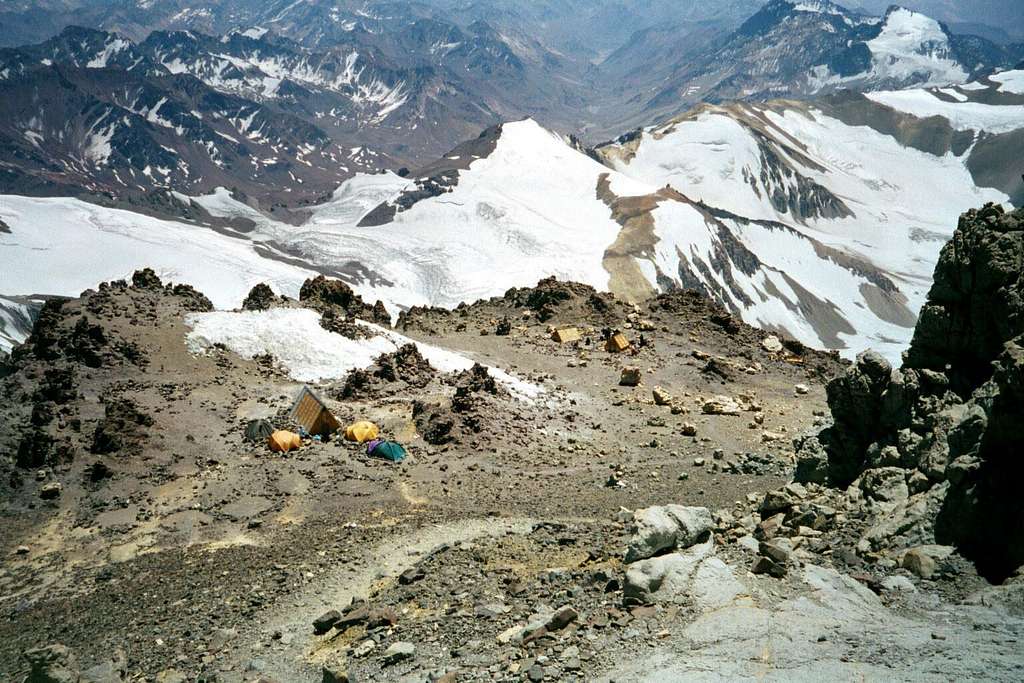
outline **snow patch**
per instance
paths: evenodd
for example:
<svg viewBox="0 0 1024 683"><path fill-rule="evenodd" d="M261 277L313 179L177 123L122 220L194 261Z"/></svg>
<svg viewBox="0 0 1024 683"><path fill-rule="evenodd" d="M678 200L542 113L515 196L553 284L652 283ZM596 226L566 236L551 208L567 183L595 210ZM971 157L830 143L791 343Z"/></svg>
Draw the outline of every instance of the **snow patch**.
<svg viewBox="0 0 1024 683"><path fill-rule="evenodd" d="M1024 94L1024 70L1016 70L1014 71L1008 71L990 76L990 80L999 83L999 91L1015 94Z"/></svg>
<svg viewBox="0 0 1024 683"><path fill-rule="evenodd" d="M367 339L352 339L327 331L319 325L320 313L309 309L272 309L266 311L216 312L190 314L185 321L194 329L187 335L188 348L194 353L205 352L216 344L222 344L239 355L249 358L268 353L283 365L294 379L305 382L315 382L342 378L354 369L368 368L379 355L396 351L402 345L413 343L430 363L440 372L456 372L470 369L474 363L470 358L445 349L412 340L391 330L361 321L357 322L375 334ZM543 389L495 368L488 368L490 374L521 399L533 399L543 393Z"/></svg>
<svg viewBox="0 0 1024 683"><path fill-rule="evenodd" d="M129 42L120 38L113 38L106 44L102 50L93 57L87 64L87 68L103 68L107 67L111 57L131 46Z"/></svg>
<svg viewBox="0 0 1024 683"><path fill-rule="evenodd" d="M959 130L972 130L993 133L1004 133L1024 128L1024 105L993 105L976 102L950 102L940 99L927 90L904 90L866 93L867 97L876 102L920 118L939 116L947 119L953 127Z"/></svg>

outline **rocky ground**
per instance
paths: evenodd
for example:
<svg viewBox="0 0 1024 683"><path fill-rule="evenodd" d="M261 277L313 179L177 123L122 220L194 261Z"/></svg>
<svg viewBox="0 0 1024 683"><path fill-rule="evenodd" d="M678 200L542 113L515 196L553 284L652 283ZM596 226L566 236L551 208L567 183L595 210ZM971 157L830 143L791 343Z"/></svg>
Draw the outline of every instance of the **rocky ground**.
<svg viewBox="0 0 1024 683"><path fill-rule="evenodd" d="M993 534L977 533L992 504L979 490L1008 497L998 476L1012 432L1002 427L1019 408L1020 375L1011 341L1019 332L1021 217L988 210L966 216L943 262L906 368L896 371L870 353L853 365L747 327L692 293L674 292L634 306L579 285L552 280L454 310L414 309L402 315L397 329L415 340L462 353L544 389L533 399L515 395L480 366L457 373L439 372L412 345L378 358L372 366L316 387L341 422L371 419L411 453L401 465L375 459L340 439L312 441L286 456L244 439L245 425L258 417L288 428L287 411L301 386L270 357L243 358L222 347L200 354L188 352L186 314L209 309L209 301L189 287L165 285L148 272L45 307L32 335L0 372L0 470L4 517L0 530L0 673L13 680L168 681L512 680L950 680L976 678L1019 680L1024 673L1024 591L1014 550L997 554L994 536L1020 549L1020 511L1009 503ZM245 308L311 307L325 329L350 337L368 334L352 317L381 320L381 313L336 282L309 281L297 303L256 287ZM945 357L920 359L936 334L966 330L976 335ZM983 300L1001 305L998 325L965 324L956 317ZM991 277L962 277L984 255ZM610 351L606 340L619 331L631 346ZM988 349L964 364L958 348Z"/></svg>

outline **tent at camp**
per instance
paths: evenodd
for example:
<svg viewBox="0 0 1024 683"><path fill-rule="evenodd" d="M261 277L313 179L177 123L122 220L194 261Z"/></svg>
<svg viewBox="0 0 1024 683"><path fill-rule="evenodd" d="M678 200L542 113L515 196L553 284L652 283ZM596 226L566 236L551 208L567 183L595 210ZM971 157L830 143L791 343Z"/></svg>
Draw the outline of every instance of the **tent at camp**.
<svg viewBox="0 0 1024 683"><path fill-rule="evenodd" d="M273 426L267 419L257 419L249 421L245 429L245 439L251 442L258 443L266 441L271 435L275 431Z"/></svg>
<svg viewBox="0 0 1024 683"><path fill-rule="evenodd" d="M615 333L608 337L605 347L608 352L616 353L624 351L630 347L630 342L622 333Z"/></svg>
<svg viewBox="0 0 1024 683"><path fill-rule="evenodd" d="M367 454L373 457L382 458L396 463L400 463L407 457L407 453L403 446L396 442L379 439L373 439L367 446Z"/></svg>
<svg viewBox="0 0 1024 683"><path fill-rule="evenodd" d="M322 436L331 434L339 429L341 425L322 401L308 386L304 386L297 397L289 416L293 420L303 427L310 435L318 435Z"/></svg>
<svg viewBox="0 0 1024 683"><path fill-rule="evenodd" d="M379 434L379 428L374 423L366 421L359 421L348 426L345 431L345 440L363 443L376 439Z"/></svg>
<svg viewBox="0 0 1024 683"><path fill-rule="evenodd" d="M302 442L299 435L285 430L279 430L272 433L268 438L268 444L271 450L275 452L288 452L302 447Z"/></svg>
<svg viewBox="0 0 1024 683"><path fill-rule="evenodd" d="M552 333L552 339L557 342L562 343L569 343L581 340L581 334L579 329L575 327L556 328Z"/></svg>

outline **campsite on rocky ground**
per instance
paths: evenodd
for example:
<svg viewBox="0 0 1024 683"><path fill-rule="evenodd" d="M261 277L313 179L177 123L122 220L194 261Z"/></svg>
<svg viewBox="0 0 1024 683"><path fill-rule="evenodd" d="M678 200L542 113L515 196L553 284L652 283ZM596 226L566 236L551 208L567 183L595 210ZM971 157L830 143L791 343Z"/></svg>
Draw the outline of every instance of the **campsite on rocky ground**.
<svg viewBox="0 0 1024 683"><path fill-rule="evenodd" d="M315 681L1020 680L1024 673L1024 507L1018 491L1024 394L1024 214L990 205L967 214L939 259L932 288L901 369L869 350L852 363L743 323L695 292L671 291L637 304L556 278L453 309L412 308L391 328L385 313L337 280L310 278L296 301L258 285L238 311L213 311L208 297L185 283L164 283L150 270L45 305L29 337L0 368L4 401L0 408L0 554L0 671L6 681Z"/></svg>

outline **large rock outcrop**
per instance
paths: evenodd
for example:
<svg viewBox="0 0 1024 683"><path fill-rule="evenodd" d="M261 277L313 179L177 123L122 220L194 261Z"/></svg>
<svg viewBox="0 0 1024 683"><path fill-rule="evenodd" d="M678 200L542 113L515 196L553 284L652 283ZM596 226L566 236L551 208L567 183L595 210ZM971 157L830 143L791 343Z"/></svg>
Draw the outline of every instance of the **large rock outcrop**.
<svg viewBox="0 0 1024 683"><path fill-rule="evenodd" d="M958 229L942 251L934 273L934 282L918 322L907 358L906 367L945 372L954 390L966 397L992 375L991 364L1002 351L1005 343L1024 333L1024 292L1021 281L1024 252L1024 211L1005 212L998 206L988 205L979 211L971 211L961 217Z"/></svg>
<svg viewBox="0 0 1024 683"><path fill-rule="evenodd" d="M300 289L299 300L308 307L318 310L322 313L329 313L349 318L358 318L387 326L391 323L390 317L381 301L372 306L366 302L345 283L340 280L330 279L321 275L304 282Z"/></svg>
<svg viewBox="0 0 1024 683"><path fill-rule="evenodd" d="M866 351L846 373L828 384L828 397L834 424L799 444L798 479L844 487L856 482L861 489L875 489L873 482L884 480L891 489L903 491L903 484L892 487L893 473L903 472L907 491L920 496L927 492L939 502L913 521L940 543L954 545L989 579L1000 582L1024 564L1024 498L1018 491L1024 476L1024 442L1020 427L1024 420L1024 209L1008 213L996 205L964 213L952 239L942 250L931 289L902 369L893 369L879 355Z"/></svg>

